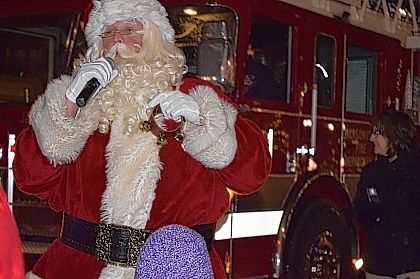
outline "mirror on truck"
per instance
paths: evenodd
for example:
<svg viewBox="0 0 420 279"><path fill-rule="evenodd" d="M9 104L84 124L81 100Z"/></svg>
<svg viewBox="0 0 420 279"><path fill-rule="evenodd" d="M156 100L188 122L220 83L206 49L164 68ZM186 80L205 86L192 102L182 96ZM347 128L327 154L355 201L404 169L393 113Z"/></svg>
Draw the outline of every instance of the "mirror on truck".
<svg viewBox="0 0 420 279"><path fill-rule="evenodd" d="M235 55L238 20L236 14L231 8L222 6L206 5L178 6L167 6L170 21L175 30L176 45L181 48L185 55L188 68L188 74L201 77L201 78L221 87L228 94L232 93L235 83L235 67L236 69Z"/></svg>
<svg viewBox="0 0 420 279"><path fill-rule="evenodd" d="M228 86L230 77L229 73L232 66L230 64L232 60L232 53L228 36L227 35L226 23L222 21L217 22L208 22L204 24L202 30L201 41L198 46L197 53L198 51L198 57L197 74L202 78L219 82L223 85Z"/></svg>

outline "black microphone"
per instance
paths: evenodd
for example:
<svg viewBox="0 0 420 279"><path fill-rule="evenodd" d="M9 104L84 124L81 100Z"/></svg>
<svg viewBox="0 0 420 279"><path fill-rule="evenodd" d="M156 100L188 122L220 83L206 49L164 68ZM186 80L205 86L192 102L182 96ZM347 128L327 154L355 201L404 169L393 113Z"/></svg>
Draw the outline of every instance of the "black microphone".
<svg viewBox="0 0 420 279"><path fill-rule="evenodd" d="M93 78L88 81L79 94L76 99L76 104L80 107L84 107L86 104L88 100L97 89L100 85L99 80L98 82L97 78ZM113 70L115 66L113 59L109 57L104 57L109 63L112 69Z"/></svg>

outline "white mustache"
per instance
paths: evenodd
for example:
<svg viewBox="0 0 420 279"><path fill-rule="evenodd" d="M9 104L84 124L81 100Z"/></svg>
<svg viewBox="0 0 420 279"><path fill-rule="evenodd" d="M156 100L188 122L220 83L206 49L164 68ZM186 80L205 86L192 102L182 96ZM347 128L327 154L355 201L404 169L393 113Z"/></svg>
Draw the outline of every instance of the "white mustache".
<svg viewBox="0 0 420 279"><path fill-rule="evenodd" d="M136 54L136 53L129 48L126 44L122 43L115 43L109 51L106 56L110 57L114 59L117 53L118 53L121 58L134 58ZM134 46L140 48L139 44Z"/></svg>

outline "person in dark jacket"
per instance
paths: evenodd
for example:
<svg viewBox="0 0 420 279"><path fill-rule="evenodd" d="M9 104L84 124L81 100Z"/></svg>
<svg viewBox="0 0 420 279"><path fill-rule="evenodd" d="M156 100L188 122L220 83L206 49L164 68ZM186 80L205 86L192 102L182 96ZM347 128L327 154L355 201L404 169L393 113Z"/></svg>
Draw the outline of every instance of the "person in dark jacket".
<svg viewBox="0 0 420 279"><path fill-rule="evenodd" d="M373 119L372 126L372 133L369 140L374 144L374 152L377 158L365 167L362 173L354 202L357 218L366 233L365 261L366 279L383 278L420 278L420 146L415 140L416 128L410 117L405 113L390 109L383 112Z"/></svg>

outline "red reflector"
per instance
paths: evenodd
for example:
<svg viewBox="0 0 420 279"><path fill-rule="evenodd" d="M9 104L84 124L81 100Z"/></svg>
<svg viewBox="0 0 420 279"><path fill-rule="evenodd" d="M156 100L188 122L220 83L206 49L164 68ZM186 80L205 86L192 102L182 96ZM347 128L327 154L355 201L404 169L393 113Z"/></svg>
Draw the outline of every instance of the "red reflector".
<svg viewBox="0 0 420 279"><path fill-rule="evenodd" d="M12 145L10 148L10 152L15 152L16 148L15 145Z"/></svg>

